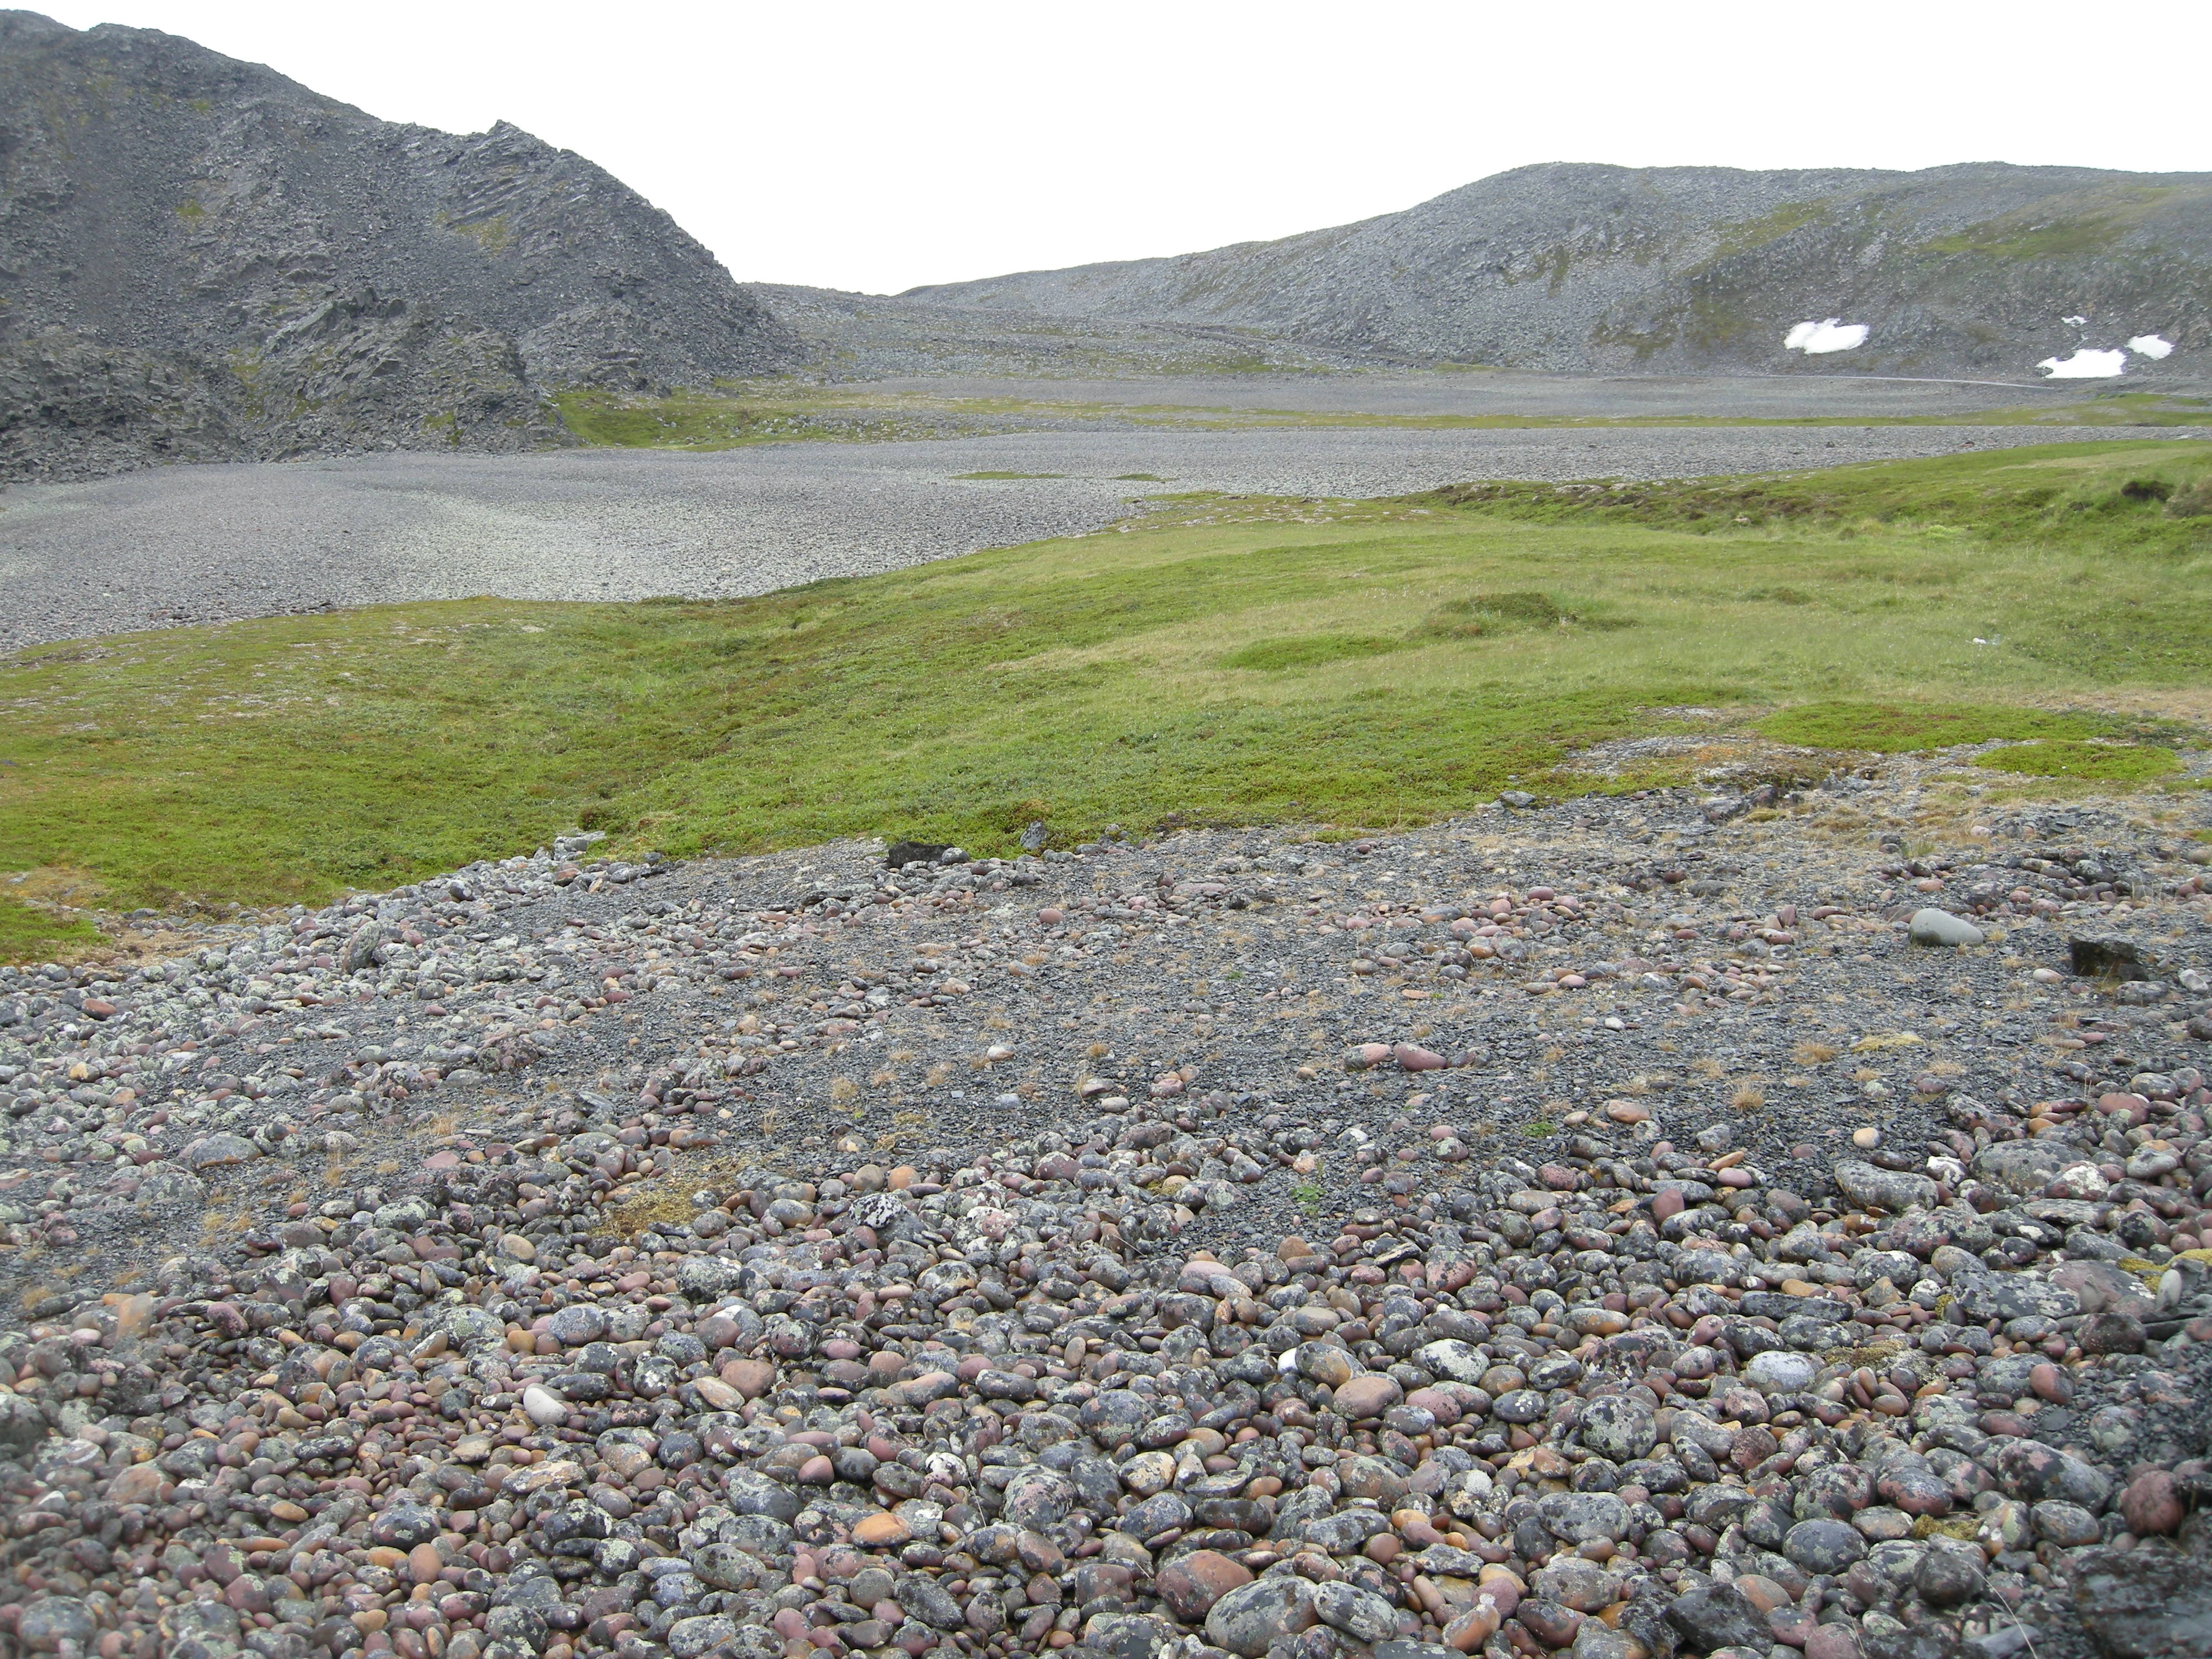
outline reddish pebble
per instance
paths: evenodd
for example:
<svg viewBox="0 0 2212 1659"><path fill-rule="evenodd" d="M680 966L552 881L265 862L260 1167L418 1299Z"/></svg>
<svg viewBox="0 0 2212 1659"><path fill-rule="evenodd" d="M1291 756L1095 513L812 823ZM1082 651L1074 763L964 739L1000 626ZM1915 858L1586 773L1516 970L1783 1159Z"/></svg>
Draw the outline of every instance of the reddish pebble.
<svg viewBox="0 0 2212 1659"><path fill-rule="evenodd" d="M2136 1477L2122 1492L2118 1505L2131 1531L2139 1536L2170 1534L2179 1528L2185 1511L2176 1489L2172 1474L2164 1470L2149 1470Z"/></svg>
<svg viewBox="0 0 2212 1659"><path fill-rule="evenodd" d="M2071 1399L2074 1390L2071 1378L2067 1372L2056 1364L2046 1362L2033 1366L2029 1374L2029 1384L2033 1393L2045 1402L2064 1404Z"/></svg>
<svg viewBox="0 0 2212 1659"><path fill-rule="evenodd" d="M1652 1205L1652 1215L1656 1221L1663 1221L1680 1213L1686 1206L1686 1200L1681 1191L1676 1188L1668 1188L1656 1194Z"/></svg>
<svg viewBox="0 0 2212 1659"><path fill-rule="evenodd" d="M1064 912L1057 907L1047 907L1040 909L1037 915L1040 922L1047 926L1057 925L1065 920Z"/></svg>

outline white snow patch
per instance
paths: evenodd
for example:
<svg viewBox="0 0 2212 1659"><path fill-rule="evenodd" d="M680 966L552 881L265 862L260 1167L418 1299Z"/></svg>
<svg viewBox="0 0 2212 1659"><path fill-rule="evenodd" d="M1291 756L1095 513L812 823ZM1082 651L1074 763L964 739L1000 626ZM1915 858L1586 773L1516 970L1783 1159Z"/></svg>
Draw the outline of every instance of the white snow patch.
<svg viewBox="0 0 2212 1659"><path fill-rule="evenodd" d="M2156 334L2148 334L2129 339L2126 349L2130 351L2154 360L2160 360L2170 355L2174 349L2173 343Z"/></svg>
<svg viewBox="0 0 2212 1659"><path fill-rule="evenodd" d="M1868 325L1842 325L1838 319L1831 318L1820 322L1806 321L1795 325L1785 337L1785 349L1801 350L1808 355L1820 355L1856 349L1863 343L1870 332Z"/></svg>
<svg viewBox="0 0 2212 1659"><path fill-rule="evenodd" d="M2051 379L2109 378L2122 375L2125 370L2127 351L2118 349L2106 350L2080 348L2066 359L2054 357L2043 360L2038 366Z"/></svg>
<svg viewBox="0 0 2212 1659"><path fill-rule="evenodd" d="M2070 326L2079 328L2086 325L2087 319L2081 316L2065 316L2060 320Z"/></svg>

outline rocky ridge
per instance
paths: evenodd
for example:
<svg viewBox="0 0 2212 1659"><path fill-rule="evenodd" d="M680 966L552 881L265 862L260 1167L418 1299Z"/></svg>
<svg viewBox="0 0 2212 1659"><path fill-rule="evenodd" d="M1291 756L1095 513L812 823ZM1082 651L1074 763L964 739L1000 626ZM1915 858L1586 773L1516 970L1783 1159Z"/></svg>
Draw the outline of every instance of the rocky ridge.
<svg viewBox="0 0 2212 1659"><path fill-rule="evenodd" d="M1425 831L1346 844L1209 830L975 861L952 849L842 845L729 863L607 862L584 840L329 908L206 928L195 955L0 978L1 1215L24 1324L0 1337L9 1565L0 1632L29 1652L115 1655L761 1656L1526 1656L2183 1654L2202 1620L2212 1303L2204 847L2128 804L1985 809L1929 763L1797 786L1494 808ZM1978 937L1924 946L1936 910Z"/></svg>
<svg viewBox="0 0 2212 1659"><path fill-rule="evenodd" d="M274 74L161 33L105 24L82 33L18 10L0 15L0 266L9 276L0 319L0 470L13 477L85 477L153 461L260 459L375 448L533 449L568 440L544 394L568 385L645 389L772 370L791 359L793 337L673 221L590 162L504 124L466 137L382 122Z"/></svg>
<svg viewBox="0 0 2212 1659"><path fill-rule="evenodd" d="M2204 301L2212 257L2212 176L1972 164L1904 173L1838 169L1780 172L1547 164L1487 177L1402 212L1282 239L1189 254L921 287L903 298L1060 316L1241 328L1373 359L1608 374L1741 371L1990 376L2032 381L2039 360L2155 332L2179 349L2168 359L2130 358L2126 374L2155 383L2203 377L2212 325ZM1870 328L1863 348L1811 360L1784 346L1795 325L1829 317Z"/></svg>

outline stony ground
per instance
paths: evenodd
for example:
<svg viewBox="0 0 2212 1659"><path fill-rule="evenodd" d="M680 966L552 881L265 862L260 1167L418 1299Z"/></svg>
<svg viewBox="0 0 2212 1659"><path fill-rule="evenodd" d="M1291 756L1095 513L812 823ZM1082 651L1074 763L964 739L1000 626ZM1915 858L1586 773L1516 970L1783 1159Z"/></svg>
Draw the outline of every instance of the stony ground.
<svg viewBox="0 0 2212 1659"><path fill-rule="evenodd" d="M692 865L605 863L582 841L383 895L216 927L136 917L143 963L0 976L0 1206L12 1323L0 1340L6 1640L58 1654L708 1655L1344 1654L1923 1656L2201 1652L2207 1356L2209 915L2199 805L1991 805L1940 763L1903 762L1800 789L1495 807L1430 830L1352 842L1213 831L891 871L878 844ZM1961 949L1912 944L1907 919L1936 906L1984 935Z"/></svg>
<svg viewBox="0 0 2212 1659"><path fill-rule="evenodd" d="M163 624L477 594L559 600L744 595L827 577L869 574L997 546L1097 529L1129 514L1133 497L1193 491L1336 496L1399 494L1471 478L1656 478L1768 471L1953 453L1962 448L2146 435L2137 428L1913 428L1435 430L1326 429L1180 431L1120 427L1110 414L1051 429L934 441L773 445L712 453L599 449L524 456L394 454L283 464L164 468L93 483L19 487L0 499L0 649ZM2189 438L2191 428L2150 428L2148 436Z"/></svg>
<svg viewBox="0 0 2212 1659"><path fill-rule="evenodd" d="M2001 377L1972 380L1875 375L1819 368L1799 373L1757 375L1586 375L1498 369L1413 372L1369 367L1360 373L1318 372L1287 363L1272 372L1144 374L1132 365L1086 374L1076 365L1030 377L1006 368L988 372L880 370L863 379L844 376L840 389L848 394L910 393L956 400L1024 399L1112 407L1374 415L1407 418L1457 416L1596 419L1686 417L1723 420L1900 418L2033 407L2063 421L2070 405L2093 407L2097 393L2079 383ZM2179 396L2205 395L2212 386L2186 381L2172 388ZM1018 313L972 312L966 315L1000 321Z"/></svg>

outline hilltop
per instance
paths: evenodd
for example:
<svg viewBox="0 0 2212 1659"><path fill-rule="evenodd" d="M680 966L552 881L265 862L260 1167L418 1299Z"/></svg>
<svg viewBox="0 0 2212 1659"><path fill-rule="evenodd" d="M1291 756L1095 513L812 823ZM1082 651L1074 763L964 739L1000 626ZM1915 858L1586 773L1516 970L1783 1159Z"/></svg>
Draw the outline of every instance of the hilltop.
<svg viewBox="0 0 2212 1659"><path fill-rule="evenodd" d="M2212 340L2205 300L2212 269L2212 175L1972 164L1907 173L1862 170L1756 172L1707 167L1646 169L1548 163L1487 177L1401 212L1285 238L1167 258L1096 264L915 289L902 297L946 305L1240 329L1382 360L1614 374L1809 369L2033 379L2038 361L2154 333L2179 348L2167 360L2133 356L2127 374L2171 380L2191 370ZM1810 358L1784 345L1793 326L1829 318L1869 328L1859 349Z"/></svg>
<svg viewBox="0 0 2212 1659"><path fill-rule="evenodd" d="M80 33L27 11L0 12L0 471L36 476L79 476L163 459L258 459L365 448L532 449L566 437L540 395L554 386L647 391L774 369L793 356L793 337L675 221L599 167L504 123L466 137L380 120L274 73L159 32L104 25Z"/></svg>

